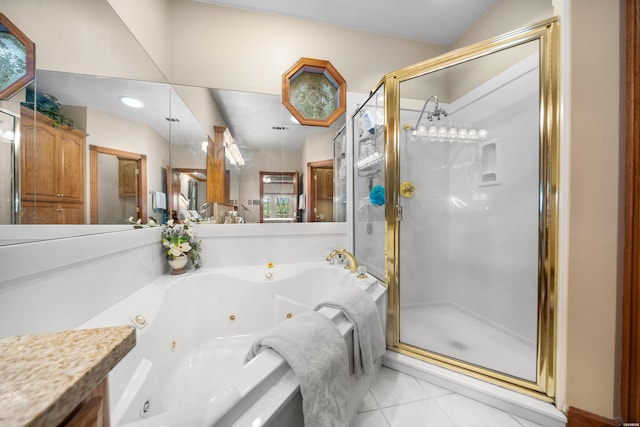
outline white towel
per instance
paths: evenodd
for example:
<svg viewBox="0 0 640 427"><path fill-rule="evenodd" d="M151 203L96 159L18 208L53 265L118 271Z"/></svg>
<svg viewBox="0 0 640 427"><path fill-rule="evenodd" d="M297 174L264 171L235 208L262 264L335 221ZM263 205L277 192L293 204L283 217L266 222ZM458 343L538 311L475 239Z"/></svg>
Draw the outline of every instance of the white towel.
<svg viewBox="0 0 640 427"><path fill-rule="evenodd" d="M304 194L300 194L299 198L298 209L301 210L305 210L306 208L306 195Z"/></svg>
<svg viewBox="0 0 640 427"><path fill-rule="evenodd" d="M299 381L302 399L304 427L348 427L351 410L349 406L348 389L349 376L348 369L348 351L343 337L334 323L323 314L315 311L307 311L279 324L256 339L246 356L245 361L249 361L265 347L271 348L277 352L288 362Z"/></svg>
<svg viewBox="0 0 640 427"><path fill-rule="evenodd" d="M369 375L374 372L376 360L386 352L385 336L376 306L367 292L355 287L349 287L332 293L325 297L315 306L314 311L323 306L333 307L342 310L348 320L354 324L353 337L353 360L354 374L358 380L362 374Z"/></svg>
<svg viewBox="0 0 640 427"><path fill-rule="evenodd" d="M152 208L155 209L165 209L167 208L166 201L166 194L162 192L153 192L152 195Z"/></svg>

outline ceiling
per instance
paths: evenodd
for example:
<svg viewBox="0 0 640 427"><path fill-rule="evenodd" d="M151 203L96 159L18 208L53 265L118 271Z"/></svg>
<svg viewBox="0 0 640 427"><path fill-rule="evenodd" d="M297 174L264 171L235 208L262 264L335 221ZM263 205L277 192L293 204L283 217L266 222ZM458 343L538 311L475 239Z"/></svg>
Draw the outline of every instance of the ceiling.
<svg viewBox="0 0 640 427"><path fill-rule="evenodd" d="M175 141L181 144L201 144L206 138L206 133L182 100L168 84L84 75L50 71L37 70L36 75L37 90L53 96L64 106L84 106L132 121L145 124L168 141ZM120 102L120 96L128 96L140 100L144 103L144 107L139 109L128 107ZM178 121L170 121L166 118L171 118Z"/></svg>

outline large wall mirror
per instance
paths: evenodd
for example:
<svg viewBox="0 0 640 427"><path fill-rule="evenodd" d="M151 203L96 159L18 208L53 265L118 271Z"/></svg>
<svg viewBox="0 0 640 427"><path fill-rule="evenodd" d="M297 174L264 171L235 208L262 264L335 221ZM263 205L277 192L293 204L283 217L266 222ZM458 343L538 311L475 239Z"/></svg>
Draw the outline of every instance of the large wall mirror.
<svg viewBox="0 0 640 427"><path fill-rule="evenodd" d="M315 193L315 186L305 188L304 181L308 163L323 161L333 172L334 140L344 121L344 116L329 128L303 126L295 122L282 104L279 96L236 91L172 86L168 84L38 70L35 82L13 99L3 103L2 120L3 135L16 135L2 144L2 160L9 166L0 178L3 195L0 212L2 224L127 224L140 218L144 224L149 216L161 221L186 211L202 219L213 218L213 200L207 197L208 139L215 139L215 132L207 132L196 117L198 105L187 105L180 94L190 101L189 92L206 92L225 118L226 128L243 161L237 162L225 141L224 172L225 198L216 202L228 204L247 222L260 222L262 199L260 195L260 171L297 171L300 175L299 195L309 190L312 198L327 196ZM296 202L296 217L298 221L314 220ZM140 105L131 104L131 99L140 101Z"/></svg>

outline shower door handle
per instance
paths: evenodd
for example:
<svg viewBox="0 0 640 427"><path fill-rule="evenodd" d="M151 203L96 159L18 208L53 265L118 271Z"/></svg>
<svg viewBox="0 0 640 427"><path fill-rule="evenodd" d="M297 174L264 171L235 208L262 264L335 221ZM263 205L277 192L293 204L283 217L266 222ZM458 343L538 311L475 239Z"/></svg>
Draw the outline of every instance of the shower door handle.
<svg viewBox="0 0 640 427"><path fill-rule="evenodd" d="M403 207L402 205L398 205L396 206L397 210L397 220L398 222L402 221L403 217Z"/></svg>

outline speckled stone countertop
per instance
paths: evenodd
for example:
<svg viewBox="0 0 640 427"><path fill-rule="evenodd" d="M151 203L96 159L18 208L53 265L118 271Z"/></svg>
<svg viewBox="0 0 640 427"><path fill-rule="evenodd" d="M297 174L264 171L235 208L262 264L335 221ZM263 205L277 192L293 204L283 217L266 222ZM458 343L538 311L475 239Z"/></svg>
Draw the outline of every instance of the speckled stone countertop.
<svg viewBox="0 0 640 427"><path fill-rule="evenodd" d="M135 328L127 326L105 328L78 330L13 337L0 338L0 426L57 426L135 345Z"/></svg>

